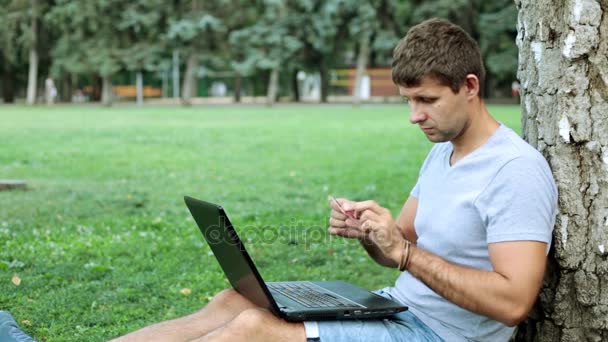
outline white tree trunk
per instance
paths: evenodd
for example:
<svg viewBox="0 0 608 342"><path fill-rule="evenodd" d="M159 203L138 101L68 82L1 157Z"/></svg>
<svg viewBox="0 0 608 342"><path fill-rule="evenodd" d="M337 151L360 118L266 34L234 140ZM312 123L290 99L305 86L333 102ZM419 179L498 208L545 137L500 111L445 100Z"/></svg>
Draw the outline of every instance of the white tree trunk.
<svg viewBox="0 0 608 342"><path fill-rule="evenodd" d="M176 50L173 51L172 65L172 69L173 89L173 98L178 99L180 98L180 81L179 60L179 52Z"/></svg>
<svg viewBox="0 0 608 342"><path fill-rule="evenodd" d="M29 61L29 71L28 75L27 98L27 104L32 105L36 102L37 90L38 65L38 55L35 47L30 48Z"/></svg>
<svg viewBox="0 0 608 342"><path fill-rule="evenodd" d="M191 98L195 96L196 91L196 87L198 63L198 56L196 52L192 52L188 58L186 66L186 71L184 77L182 92L182 103L185 105L191 105Z"/></svg>
<svg viewBox="0 0 608 342"><path fill-rule="evenodd" d="M143 88L143 75L141 71L137 71L136 76L136 102L138 106L142 106L143 104L144 99Z"/></svg>
<svg viewBox="0 0 608 342"><path fill-rule="evenodd" d="M278 90L279 68L277 67L273 69L272 69L269 80L267 90L267 95L266 104L270 106L271 106L275 103L277 95Z"/></svg>
<svg viewBox="0 0 608 342"><path fill-rule="evenodd" d="M32 17L31 20L32 40L30 48L29 57L29 71L28 75L27 98L26 100L28 105L33 105L36 101L38 70L38 62L39 62L37 50L37 8L37 0L31 0Z"/></svg>
<svg viewBox="0 0 608 342"><path fill-rule="evenodd" d="M586 0L515 0L519 12L518 25L519 67L518 74L521 86L523 136L544 154L551 166L559 189L559 212L554 233L554 249L550 254L550 263L539 302L531 318L521 327L518 339L530 341L608 341L608 96L608 1Z"/></svg>
<svg viewBox="0 0 608 342"><path fill-rule="evenodd" d="M360 104L362 99L361 97L362 91L363 78L365 75L370 52L370 46L369 48L370 38L368 34L362 34L359 44L359 48L357 61L357 65L355 79L355 84L353 90L354 91L353 98L353 103L356 105Z"/></svg>
<svg viewBox="0 0 608 342"><path fill-rule="evenodd" d="M101 101L103 105L110 106L112 103L112 89L111 91L112 86L111 81L109 76L102 76L102 94Z"/></svg>

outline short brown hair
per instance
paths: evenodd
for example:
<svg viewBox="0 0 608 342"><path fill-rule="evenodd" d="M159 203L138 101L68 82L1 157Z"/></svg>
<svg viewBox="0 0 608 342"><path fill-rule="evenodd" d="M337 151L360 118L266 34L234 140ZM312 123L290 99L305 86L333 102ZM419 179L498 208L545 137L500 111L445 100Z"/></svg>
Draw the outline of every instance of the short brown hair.
<svg viewBox="0 0 608 342"><path fill-rule="evenodd" d="M458 26L444 19L433 18L425 21L411 28L406 35L397 45L394 49L392 67L392 79L395 84L409 87L419 85L423 78L430 77L451 88L453 92L457 93L463 84L468 74L473 74L478 77L480 85L480 98L482 92L485 76L485 71L478 44L473 40L471 36Z"/></svg>

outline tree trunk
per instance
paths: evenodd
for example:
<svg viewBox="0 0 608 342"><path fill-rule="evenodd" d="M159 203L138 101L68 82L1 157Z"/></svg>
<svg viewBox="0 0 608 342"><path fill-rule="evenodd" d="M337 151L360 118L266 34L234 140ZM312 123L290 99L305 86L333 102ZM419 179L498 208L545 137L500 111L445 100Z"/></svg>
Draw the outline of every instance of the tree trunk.
<svg viewBox="0 0 608 342"><path fill-rule="evenodd" d="M168 70L163 70L162 73L162 87L161 85L162 98L167 98L168 96Z"/></svg>
<svg viewBox="0 0 608 342"><path fill-rule="evenodd" d="M519 67L518 74L522 104L522 128L525 139L541 151L550 163L559 189L559 210L554 235L554 247L550 253L550 262L539 301L531 318L519 328L518 340L531 341L608 341L608 101L608 2L593 0L552 1L548 0L515 0L519 10L518 27Z"/></svg>
<svg viewBox="0 0 608 342"><path fill-rule="evenodd" d="M110 106L112 103L112 93L111 86L112 88L111 80L109 76L103 76L102 79L102 90L101 101L103 105Z"/></svg>
<svg viewBox="0 0 608 342"><path fill-rule="evenodd" d="M3 97L4 103L14 103L15 99L15 89L16 75L13 66L8 61L4 60L4 68L2 74L2 87Z"/></svg>
<svg viewBox="0 0 608 342"><path fill-rule="evenodd" d="M173 56L172 60L173 64L172 67L173 89L173 98L178 99L180 98L179 90L180 84L179 60L179 52L176 50L173 51Z"/></svg>
<svg viewBox="0 0 608 342"><path fill-rule="evenodd" d="M182 104L187 105L191 105L191 98L196 95L196 74L198 67L198 56L196 52L192 52L188 58L184 78L182 92Z"/></svg>
<svg viewBox="0 0 608 342"><path fill-rule="evenodd" d="M236 73L235 75L235 79L234 88L235 86L234 95L234 99L235 103L239 103L241 100L242 79L242 77L240 74Z"/></svg>
<svg viewBox="0 0 608 342"><path fill-rule="evenodd" d="M278 88L279 68L277 67L273 69L272 68L270 75L268 83L267 92L267 98L266 103L268 106L272 106L275 103L277 95Z"/></svg>
<svg viewBox="0 0 608 342"><path fill-rule="evenodd" d="M299 84L298 75L298 70L294 69L291 76L292 87L293 101L295 102L299 102L300 100Z"/></svg>
<svg viewBox="0 0 608 342"><path fill-rule="evenodd" d="M136 102L138 106L142 106L143 104L144 99L143 88L143 75L141 70L140 70L136 72Z"/></svg>
<svg viewBox="0 0 608 342"><path fill-rule="evenodd" d="M72 94L74 93L73 89L72 78L70 74L64 74L63 78L61 80L61 89L60 93L58 97L62 102L70 102L71 100Z"/></svg>
<svg viewBox="0 0 608 342"><path fill-rule="evenodd" d="M327 100L329 92L329 74L328 69L326 63L323 58L321 61L320 66L320 76L321 98L321 102L323 103L327 103Z"/></svg>
<svg viewBox="0 0 608 342"><path fill-rule="evenodd" d="M365 75L370 52L369 43L370 38L368 34L362 34L360 39L355 80L353 99L353 104L358 105L362 102L362 90L363 78Z"/></svg>
<svg viewBox="0 0 608 342"><path fill-rule="evenodd" d="M32 40L31 42L29 56L29 72L28 76L27 97L27 104L32 105L35 103L36 99L37 82L38 72L38 62L39 62L37 50L37 0L31 0L32 17L31 20Z"/></svg>

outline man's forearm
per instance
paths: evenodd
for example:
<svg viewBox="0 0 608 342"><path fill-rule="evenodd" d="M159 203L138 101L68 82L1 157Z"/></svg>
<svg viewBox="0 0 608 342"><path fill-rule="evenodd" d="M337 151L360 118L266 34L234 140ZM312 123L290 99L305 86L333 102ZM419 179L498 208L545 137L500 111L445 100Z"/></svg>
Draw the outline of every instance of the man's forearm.
<svg viewBox="0 0 608 342"><path fill-rule="evenodd" d="M494 271L485 271L462 266L451 263L431 253L418 248L412 245L412 251L407 271L420 280L444 298L468 310L497 320L511 326L517 324L527 313L529 309L527 305L522 305L521 300L514 291L509 279Z"/></svg>

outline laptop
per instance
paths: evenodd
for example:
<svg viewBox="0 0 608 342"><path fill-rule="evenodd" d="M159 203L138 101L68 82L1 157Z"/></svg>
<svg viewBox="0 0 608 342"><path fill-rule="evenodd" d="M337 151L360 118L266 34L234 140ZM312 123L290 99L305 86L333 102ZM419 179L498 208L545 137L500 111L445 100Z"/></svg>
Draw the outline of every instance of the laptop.
<svg viewBox="0 0 608 342"><path fill-rule="evenodd" d="M277 316L289 321L346 319L379 318L407 310L406 306L343 281L310 281L264 282L248 252L221 206L185 196L184 200L198 226L233 288L256 305L267 309Z"/></svg>

